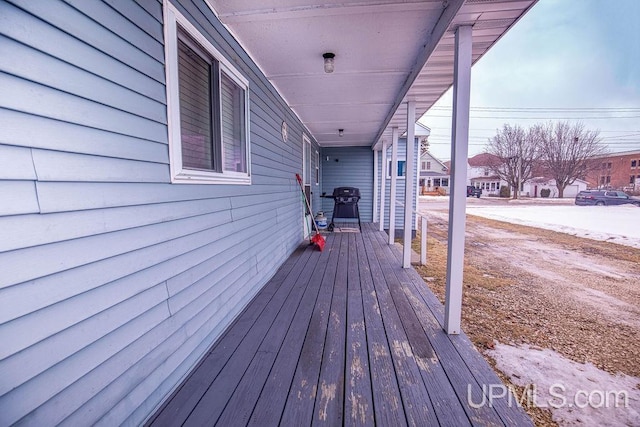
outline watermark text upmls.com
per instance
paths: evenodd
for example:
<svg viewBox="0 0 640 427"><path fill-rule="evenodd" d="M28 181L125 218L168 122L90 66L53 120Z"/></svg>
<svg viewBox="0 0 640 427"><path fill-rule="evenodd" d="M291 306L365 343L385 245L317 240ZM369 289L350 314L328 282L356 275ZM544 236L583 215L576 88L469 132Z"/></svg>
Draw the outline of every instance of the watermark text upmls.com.
<svg viewBox="0 0 640 427"><path fill-rule="evenodd" d="M470 383L467 388L467 400L469 405L474 408L480 408L486 406L493 407L497 400L506 400L509 407L516 405L521 407L558 408L570 407L583 408L629 408L629 397L627 390L578 390L569 392L563 384L554 384L550 386L546 393L540 393L535 384L528 384L522 391L518 391L514 387L501 384L482 385L482 394L477 390L473 394L473 388Z"/></svg>

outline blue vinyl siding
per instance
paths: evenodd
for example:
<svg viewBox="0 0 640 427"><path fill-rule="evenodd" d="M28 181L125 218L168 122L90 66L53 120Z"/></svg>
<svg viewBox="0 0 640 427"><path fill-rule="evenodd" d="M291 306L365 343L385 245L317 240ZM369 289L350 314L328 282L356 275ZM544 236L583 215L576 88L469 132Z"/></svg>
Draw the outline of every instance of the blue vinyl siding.
<svg viewBox="0 0 640 427"><path fill-rule="evenodd" d="M389 230L389 218L390 196L391 180L386 174L383 178L385 188L385 198L384 229ZM404 207L400 205L396 204L395 228L397 232L404 229ZM405 180L406 178L398 178L396 184L396 199L404 203ZM406 138L399 138L397 153L398 160L406 160ZM420 164L418 154L419 143L417 139L414 148L414 153L416 161L414 169L414 188L415 190L415 184L419 171ZM382 178L382 155L380 154L378 165L378 176ZM388 146L387 155L387 163L391 161L392 148ZM417 209L417 202L414 190L412 198L413 202L413 210ZM380 191L377 196L380 197ZM411 229L415 229L414 225Z"/></svg>
<svg viewBox="0 0 640 427"><path fill-rule="evenodd" d="M328 147L321 150L322 192L331 195L335 187L355 187L360 189L361 198L358 206L362 222L372 222L373 210L373 152L370 147L339 147L332 148ZM333 211L333 200L322 198L322 209L330 221Z"/></svg>
<svg viewBox="0 0 640 427"><path fill-rule="evenodd" d="M294 174L302 172L302 142L303 126L244 51L219 22L203 0L183 0L177 7L249 80L252 185L170 185L161 1L79 0L38 2L18 0L0 3L0 54L12 61L0 61L0 272L0 426L19 422L32 425L140 424L165 398L302 240L302 202ZM280 130L283 119L289 126L289 142L281 140ZM320 204L319 192L314 190L314 203ZM312 152L320 149L312 140Z"/></svg>

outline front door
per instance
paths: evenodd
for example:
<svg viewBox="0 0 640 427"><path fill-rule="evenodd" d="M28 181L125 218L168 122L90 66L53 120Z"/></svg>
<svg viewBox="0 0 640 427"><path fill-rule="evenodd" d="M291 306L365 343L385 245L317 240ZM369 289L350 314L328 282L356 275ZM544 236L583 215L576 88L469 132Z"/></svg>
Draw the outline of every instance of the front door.
<svg viewBox="0 0 640 427"><path fill-rule="evenodd" d="M310 210L305 206L303 208L304 215L303 230L305 238L308 238L312 225L313 215L311 191L312 157L311 142L307 135L303 134L303 168L303 184L305 197L308 203Z"/></svg>

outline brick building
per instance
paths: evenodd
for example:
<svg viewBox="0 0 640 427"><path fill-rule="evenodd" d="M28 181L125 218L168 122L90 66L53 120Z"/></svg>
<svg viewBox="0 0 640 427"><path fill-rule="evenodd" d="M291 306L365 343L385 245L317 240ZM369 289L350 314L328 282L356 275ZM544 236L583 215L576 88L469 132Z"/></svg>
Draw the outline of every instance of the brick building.
<svg viewBox="0 0 640 427"><path fill-rule="evenodd" d="M615 153L595 158L596 166L594 170L588 174L587 179L590 188L607 188L623 190L629 192L640 191L640 150L630 151Z"/></svg>

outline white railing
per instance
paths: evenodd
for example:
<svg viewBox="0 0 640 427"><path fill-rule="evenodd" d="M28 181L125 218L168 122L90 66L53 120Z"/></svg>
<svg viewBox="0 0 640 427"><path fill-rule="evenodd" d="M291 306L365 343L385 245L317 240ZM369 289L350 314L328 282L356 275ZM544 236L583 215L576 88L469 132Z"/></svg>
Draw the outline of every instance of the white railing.
<svg viewBox="0 0 640 427"><path fill-rule="evenodd" d="M421 265L427 265L427 217L423 214L412 209L412 213L416 215L416 216L420 218L420 228L421 232L420 247L420 261ZM396 200L396 203L404 208L404 203L399 200Z"/></svg>

